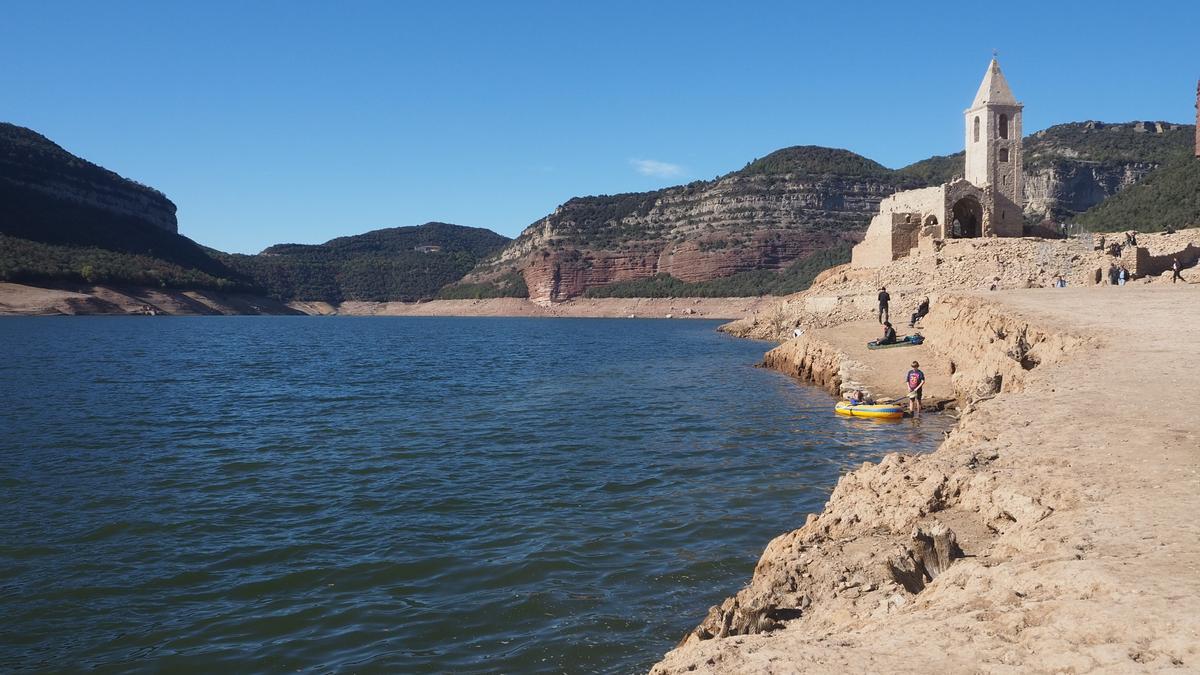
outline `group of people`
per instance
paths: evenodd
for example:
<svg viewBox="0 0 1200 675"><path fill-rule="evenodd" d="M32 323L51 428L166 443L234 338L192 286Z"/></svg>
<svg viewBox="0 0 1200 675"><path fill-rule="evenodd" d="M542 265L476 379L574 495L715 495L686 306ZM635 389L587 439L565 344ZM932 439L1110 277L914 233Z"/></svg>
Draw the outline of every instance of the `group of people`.
<svg viewBox="0 0 1200 675"><path fill-rule="evenodd" d="M878 318L884 329L884 334L877 343L883 345L896 343L898 338L896 331L890 322L890 315L889 311L890 295L885 287L881 287L878 296ZM927 315L929 311L929 300L927 296L922 298L915 312L911 315L909 327L914 327L919 320Z"/></svg>
<svg viewBox="0 0 1200 675"><path fill-rule="evenodd" d="M1110 285L1117 286L1123 286L1130 277L1130 274L1126 267L1123 265L1110 265L1108 272L1108 280Z"/></svg>
<svg viewBox="0 0 1200 675"><path fill-rule="evenodd" d="M1123 286L1133 277L1128 269L1122 264L1115 264L1109 266L1107 274L1107 279L1110 285L1117 286ZM1180 273L1182 267L1177 257L1173 257L1171 267L1172 274L1171 279L1172 283L1176 283L1179 281L1185 281Z"/></svg>

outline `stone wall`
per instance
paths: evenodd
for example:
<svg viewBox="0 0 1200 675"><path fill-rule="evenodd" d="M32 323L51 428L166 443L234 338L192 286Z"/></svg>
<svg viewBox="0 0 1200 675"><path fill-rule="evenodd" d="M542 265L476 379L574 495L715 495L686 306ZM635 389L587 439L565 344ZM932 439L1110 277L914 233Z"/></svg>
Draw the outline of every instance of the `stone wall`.
<svg viewBox="0 0 1200 675"><path fill-rule="evenodd" d="M940 227L946 220L947 201L945 185L896 193L882 200L879 205L880 211L872 220L863 242L853 248L852 263L855 268L867 268L884 266L892 261L910 254L918 245L922 228L932 215Z"/></svg>

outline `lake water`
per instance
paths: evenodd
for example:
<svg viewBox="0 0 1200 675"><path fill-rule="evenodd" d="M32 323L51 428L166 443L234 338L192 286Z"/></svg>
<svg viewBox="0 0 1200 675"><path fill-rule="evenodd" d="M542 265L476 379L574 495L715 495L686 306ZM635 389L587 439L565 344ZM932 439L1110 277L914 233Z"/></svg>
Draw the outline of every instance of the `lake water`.
<svg viewBox="0 0 1200 675"><path fill-rule="evenodd" d="M883 423L834 417L830 396L755 365L768 345L719 335L714 321L265 317L0 319L0 671L273 672L303 670L371 672L635 672L647 669L715 604L746 582L765 543L820 510L840 472L893 450L932 450L949 421Z"/></svg>

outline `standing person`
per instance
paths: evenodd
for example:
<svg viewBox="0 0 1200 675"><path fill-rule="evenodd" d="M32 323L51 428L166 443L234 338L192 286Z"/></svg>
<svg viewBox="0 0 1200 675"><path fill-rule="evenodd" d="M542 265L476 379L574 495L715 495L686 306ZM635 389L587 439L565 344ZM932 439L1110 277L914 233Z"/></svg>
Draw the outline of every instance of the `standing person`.
<svg viewBox="0 0 1200 675"><path fill-rule="evenodd" d="M1119 273L1117 267L1114 265L1110 265L1108 272L1108 278L1110 286L1116 286L1118 283L1118 277Z"/></svg>
<svg viewBox="0 0 1200 675"><path fill-rule="evenodd" d="M929 299L926 295L921 301L915 313L912 314L910 321L909 327L915 327L915 325L919 320L927 315L929 311Z"/></svg>
<svg viewBox="0 0 1200 675"><path fill-rule="evenodd" d="M1128 271L1124 265L1120 265L1118 272L1118 286L1124 286L1127 280L1128 276Z"/></svg>
<svg viewBox="0 0 1200 675"><path fill-rule="evenodd" d="M919 368L919 362L913 361L911 365L911 369L906 376L906 382L909 391L908 395L909 401L910 415L916 416L921 413L922 406L923 386L926 379L924 374Z"/></svg>
<svg viewBox="0 0 1200 675"><path fill-rule="evenodd" d="M890 319L889 312L889 306L890 296L885 287L881 287L880 291L878 295L879 319L879 323L885 323Z"/></svg>
<svg viewBox="0 0 1200 675"><path fill-rule="evenodd" d="M1173 258L1172 265L1172 270L1173 274L1172 279L1172 283L1176 283L1177 280L1183 280L1180 274L1180 266L1179 262L1177 258Z"/></svg>

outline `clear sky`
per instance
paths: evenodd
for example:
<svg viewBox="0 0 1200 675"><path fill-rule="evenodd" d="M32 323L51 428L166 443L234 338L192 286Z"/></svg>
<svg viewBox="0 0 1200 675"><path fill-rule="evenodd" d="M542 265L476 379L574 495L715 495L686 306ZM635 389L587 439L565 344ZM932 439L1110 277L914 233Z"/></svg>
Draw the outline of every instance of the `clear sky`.
<svg viewBox="0 0 1200 675"><path fill-rule="evenodd" d="M614 0L591 2L374 2L360 1L52 2L5 2L0 30L0 119L33 128L78 155L164 191L177 205L181 234L223 250L252 253L279 241L312 243L367 230L436 220L490 228L512 237L571 196L645 190L721 175L783 146L813 144L847 148L893 167L962 148L962 120L994 49L1018 99L1025 103L1025 132L1068 121L1194 120L1194 92L1200 72L1200 1L1167 0L1142 6L1125 2L769 2Z"/></svg>

